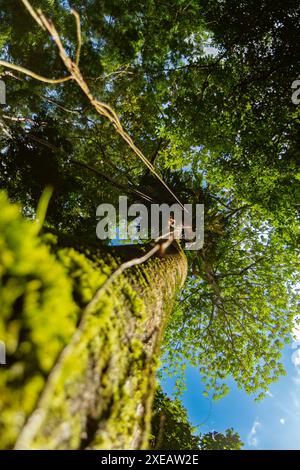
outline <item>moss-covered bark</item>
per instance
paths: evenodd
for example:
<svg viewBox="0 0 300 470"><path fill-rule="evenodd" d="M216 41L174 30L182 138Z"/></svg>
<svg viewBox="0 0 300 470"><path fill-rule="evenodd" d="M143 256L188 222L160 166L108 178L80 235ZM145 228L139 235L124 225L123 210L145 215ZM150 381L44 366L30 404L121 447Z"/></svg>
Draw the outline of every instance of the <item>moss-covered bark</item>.
<svg viewBox="0 0 300 470"><path fill-rule="evenodd" d="M19 436L16 445L16 449L140 449L147 445L159 345L166 320L171 310L174 296L185 280L186 272L186 261L182 252L176 249L162 258L156 257L135 268L128 270L108 287L95 307L89 311L85 311L85 307L106 278L125 258L130 259L138 254L137 249L127 249L121 255L119 250L109 254L99 250L88 252L65 247L56 253L73 281L73 290L77 305L80 306L79 323L69 343L57 358L55 366L45 381L42 394Z"/></svg>
<svg viewBox="0 0 300 470"><path fill-rule="evenodd" d="M0 340L5 342L7 353L7 364L0 366L0 447L6 449L133 449L146 447L160 340L177 291L183 283L186 275L186 260L180 249L173 248L164 258L153 257L146 263L126 271L101 291L100 299L91 307L91 301L109 276L124 261L141 255L144 249L135 247L101 248L82 242L79 246L75 241L47 234L41 238L37 233L37 225L22 218L18 207L9 203L5 194L0 192Z"/></svg>

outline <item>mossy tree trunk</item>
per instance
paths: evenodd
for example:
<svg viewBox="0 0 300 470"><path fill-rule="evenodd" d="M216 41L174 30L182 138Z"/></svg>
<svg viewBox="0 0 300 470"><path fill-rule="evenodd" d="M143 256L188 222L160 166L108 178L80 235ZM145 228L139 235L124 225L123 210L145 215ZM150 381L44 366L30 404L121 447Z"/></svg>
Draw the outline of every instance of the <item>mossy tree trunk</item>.
<svg viewBox="0 0 300 470"><path fill-rule="evenodd" d="M185 256L179 248L174 248L164 257L155 256L143 264L127 270L109 285L93 309L86 308L105 278L119 266L124 259L130 259L140 254L138 248L122 248L109 253L80 251L68 247L58 250L57 255L66 268L73 281L75 300L81 309L76 330L67 346L60 353L53 368L45 381L41 395L20 433L15 446L17 449L146 449L150 429L151 409L154 390L159 348L164 328L176 294L185 281L187 266Z"/></svg>

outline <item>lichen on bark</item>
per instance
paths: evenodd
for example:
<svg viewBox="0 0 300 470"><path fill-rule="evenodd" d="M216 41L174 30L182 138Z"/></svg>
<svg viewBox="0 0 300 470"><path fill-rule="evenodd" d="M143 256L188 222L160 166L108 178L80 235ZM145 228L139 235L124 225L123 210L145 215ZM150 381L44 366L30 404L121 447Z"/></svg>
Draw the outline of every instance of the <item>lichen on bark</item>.
<svg viewBox="0 0 300 470"><path fill-rule="evenodd" d="M165 257L153 257L146 263L126 271L109 285L93 309L87 311L86 307L104 281L123 261L139 255L142 248L134 247L121 247L108 250L103 248L82 246L59 240L51 259L63 271L72 292L72 300L69 305L70 332L63 338L64 331L60 331L60 316L64 306L48 313L61 336L60 352L49 349L51 369L42 370L37 366L34 376L39 383L25 414L22 405L23 399L28 399L30 388L27 377L17 383L13 380L1 382L8 397L11 389L18 387L19 403L5 403L16 423L13 433L5 448L12 447L14 439L16 449L137 449L146 448L150 429L152 399L155 388L155 375L158 364L159 347L166 322L172 308L173 299L185 280L186 272L186 259L180 248L174 247ZM1 433L5 434L8 423L1 422ZM41 341L40 347L47 356L47 345ZM57 292L63 304L66 292ZM13 362L3 374L7 374L15 366ZM23 321L23 309L19 313L19 322Z"/></svg>

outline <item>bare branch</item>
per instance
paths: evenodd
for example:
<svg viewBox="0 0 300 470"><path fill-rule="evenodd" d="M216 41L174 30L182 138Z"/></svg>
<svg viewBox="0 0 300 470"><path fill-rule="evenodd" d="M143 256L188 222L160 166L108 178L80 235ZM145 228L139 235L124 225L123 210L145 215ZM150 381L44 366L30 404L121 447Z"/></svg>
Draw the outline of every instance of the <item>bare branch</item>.
<svg viewBox="0 0 300 470"><path fill-rule="evenodd" d="M14 64L1 60L0 61L0 65L10 69L15 70L31 77L39 81L51 84L57 84L65 82L70 80L74 77L69 76L62 78L56 79L52 79L45 77L42 76L30 70L18 65Z"/></svg>
<svg viewBox="0 0 300 470"><path fill-rule="evenodd" d="M39 25L44 31L46 29L40 20L39 16L37 15L35 11L31 5L28 0L21 0L24 5L33 18Z"/></svg>
<svg viewBox="0 0 300 470"><path fill-rule="evenodd" d="M77 66L79 65L81 49L82 45L81 28L80 17L78 13L73 9L72 8L71 13L74 15L76 23L77 35L77 45L76 58L76 62L75 62Z"/></svg>

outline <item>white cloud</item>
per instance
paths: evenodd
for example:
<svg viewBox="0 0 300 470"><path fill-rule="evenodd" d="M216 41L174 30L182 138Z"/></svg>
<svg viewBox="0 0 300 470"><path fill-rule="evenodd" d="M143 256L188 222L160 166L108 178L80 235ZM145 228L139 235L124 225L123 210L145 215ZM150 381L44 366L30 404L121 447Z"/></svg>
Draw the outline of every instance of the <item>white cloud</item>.
<svg viewBox="0 0 300 470"><path fill-rule="evenodd" d="M299 324L295 322L292 331L292 339L293 337L292 348L294 349L300 346L300 328Z"/></svg>
<svg viewBox="0 0 300 470"><path fill-rule="evenodd" d="M253 447L257 447L258 443L257 432L261 425L260 421L257 418L254 422L250 431L247 438L249 446Z"/></svg>
<svg viewBox="0 0 300 470"><path fill-rule="evenodd" d="M294 349L294 351L291 356L291 361L294 366L295 370L295 374L292 378L293 382L298 389L300 386L300 333L300 329L299 318L298 318L294 320L294 325L292 331L292 336L293 340L292 345L292 349ZM297 398L293 398L294 403L297 409L300 410L300 404Z"/></svg>
<svg viewBox="0 0 300 470"><path fill-rule="evenodd" d="M290 396L292 400L293 406L294 406L296 410L295 411L297 414L298 416L300 413L300 400L298 394L299 393L291 392L290 391Z"/></svg>
<svg viewBox="0 0 300 470"><path fill-rule="evenodd" d="M286 424L285 423L285 419L284 418L280 418L280 420L279 420L282 425Z"/></svg>
<svg viewBox="0 0 300 470"><path fill-rule="evenodd" d="M300 348L299 348L294 352L293 353L291 357L292 362L296 369L300 368Z"/></svg>
<svg viewBox="0 0 300 470"><path fill-rule="evenodd" d="M293 382L294 382L297 387L300 387L300 378L299 374L296 376L292 377Z"/></svg>
<svg viewBox="0 0 300 470"><path fill-rule="evenodd" d="M269 391L266 391L266 395L272 398L275 396Z"/></svg>

